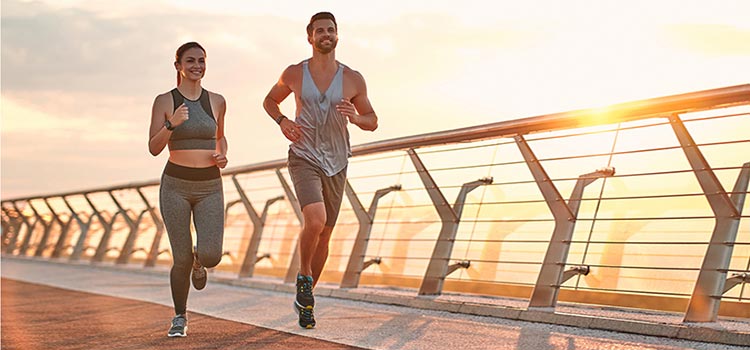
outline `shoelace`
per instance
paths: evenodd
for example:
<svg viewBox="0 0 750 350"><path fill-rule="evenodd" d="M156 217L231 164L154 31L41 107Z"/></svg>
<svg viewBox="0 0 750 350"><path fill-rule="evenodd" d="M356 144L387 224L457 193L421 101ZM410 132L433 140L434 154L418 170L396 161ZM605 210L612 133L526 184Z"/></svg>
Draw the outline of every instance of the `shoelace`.
<svg viewBox="0 0 750 350"><path fill-rule="evenodd" d="M195 274L199 277L203 277L204 273L203 275L204 270L203 266L197 265L199 266L193 265L193 267L192 269L194 274Z"/></svg>
<svg viewBox="0 0 750 350"><path fill-rule="evenodd" d="M196 270L200 269L203 267L198 258L196 253L194 251L193 269Z"/></svg>
<svg viewBox="0 0 750 350"><path fill-rule="evenodd" d="M175 327L184 327L186 322L186 320L185 318L180 316L177 316L173 318L172 322L172 326Z"/></svg>
<svg viewBox="0 0 750 350"><path fill-rule="evenodd" d="M313 319L313 310L309 309L303 309L300 311L301 317L302 315L304 319L308 321L312 321Z"/></svg>
<svg viewBox="0 0 750 350"><path fill-rule="evenodd" d="M304 281L304 282L298 285L298 293L300 293L306 296L312 296L312 283L308 282L309 281Z"/></svg>

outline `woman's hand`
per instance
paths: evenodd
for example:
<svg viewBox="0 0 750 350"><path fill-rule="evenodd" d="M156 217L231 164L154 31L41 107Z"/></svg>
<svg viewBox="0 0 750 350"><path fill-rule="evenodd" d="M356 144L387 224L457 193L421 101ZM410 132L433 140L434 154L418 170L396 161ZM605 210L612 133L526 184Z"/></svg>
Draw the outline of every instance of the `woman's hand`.
<svg viewBox="0 0 750 350"><path fill-rule="evenodd" d="M189 111L187 106L183 103L175 110L175 111L170 119L169 117L169 122L171 123L172 127L176 127L180 125L189 119Z"/></svg>
<svg viewBox="0 0 750 350"><path fill-rule="evenodd" d="M217 167L221 168L221 169L225 168L228 162L226 156L221 154L216 153L212 155L215 163Z"/></svg>

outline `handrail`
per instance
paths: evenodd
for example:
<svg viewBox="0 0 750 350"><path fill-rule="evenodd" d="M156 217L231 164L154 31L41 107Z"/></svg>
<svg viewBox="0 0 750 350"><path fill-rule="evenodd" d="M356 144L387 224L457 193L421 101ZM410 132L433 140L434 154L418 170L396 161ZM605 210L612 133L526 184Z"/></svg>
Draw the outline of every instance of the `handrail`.
<svg viewBox="0 0 750 350"><path fill-rule="evenodd" d="M748 245L740 221L750 217L742 211L750 177L746 129L750 119L750 84L493 123L374 142L353 147L353 156L378 155L358 160L346 189L351 208L344 208L340 234L332 238L331 267L322 280L341 281L341 288L356 288L360 283L419 288L419 295L441 294L446 290L512 297L529 298L528 308L553 309L559 300L670 311L685 311L685 322L714 322L719 315L749 317L746 278L736 279L732 273L750 274L730 264L735 259L747 259L733 247ZM232 262L221 266L243 278L258 273L293 282L299 258L295 242L302 219L301 209L284 173L285 158L226 169L222 175L232 177L236 185L225 189L225 195L242 197L248 213L234 213L225 238ZM113 261L112 248L125 252L115 262L125 261L133 249L149 251L143 267L154 267L160 259L163 228L159 216L142 192L154 194L160 181L152 180L73 192L2 201L4 228L15 225L3 253L27 255L27 247L45 246L49 231L40 238L20 203L58 197L77 218L68 198L77 195L88 202L93 218L100 216L97 234L89 234L90 225L79 221L79 236L69 260L88 258L93 262ZM118 214L144 208L153 216L157 231L137 242L131 237L150 232L153 227L133 228L129 237L113 236L111 224ZM272 211L269 223L257 219L250 203L269 196L286 200ZM117 206L115 215L102 219L103 202ZM262 242L269 244L260 253L275 257L256 267ZM99 239L98 249L93 256L83 247ZM397 189L390 202L378 204L377 199ZM240 174L251 175L244 189L236 177ZM373 199L366 213L358 196ZM371 236L372 224L384 224L382 232ZM736 177L730 192L726 187L726 177ZM631 244L641 244L635 261ZM355 225L359 226L354 244L350 244ZM377 208L388 210L375 221ZM682 248L667 251L653 244ZM484 185L482 190L467 198L469 192ZM703 245L707 248L703 257L696 253ZM383 266L363 271L382 260ZM612 301L611 292L624 296ZM457 199L452 206L445 195ZM596 182L586 193L583 188Z"/></svg>
<svg viewBox="0 0 750 350"><path fill-rule="evenodd" d="M359 156L383 152L438 145L528 134L536 132L585 127L623 122L662 116L666 117L673 113L682 113L745 104L750 100L750 84L733 86L640 100L616 104L600 108L590 108L504 121L463 128L395 138L358 145L352 147L352 156ZM1 202L39 199L111 191L159 185L159 179L149 180L83 190L5 199ZM287 159L277 159L263 162L229 168L222 171L222 175L232 175L255 171L270 170L284 167Z"/></svg>

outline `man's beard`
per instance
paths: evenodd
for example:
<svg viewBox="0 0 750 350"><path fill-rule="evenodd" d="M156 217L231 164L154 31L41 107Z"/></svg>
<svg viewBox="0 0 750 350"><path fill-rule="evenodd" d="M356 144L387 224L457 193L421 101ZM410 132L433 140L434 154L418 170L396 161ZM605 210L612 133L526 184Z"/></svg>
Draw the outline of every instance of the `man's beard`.
<svg viewBox="0 0 750 350"><path fill-rule="evenodd" d="M331 45L327 47L323 46L321 41L316 42L315 45L315 49L319 52L323 54L327 54L331 52L336 48L338 41L339 40L329 40L331 41Z"/></svg>

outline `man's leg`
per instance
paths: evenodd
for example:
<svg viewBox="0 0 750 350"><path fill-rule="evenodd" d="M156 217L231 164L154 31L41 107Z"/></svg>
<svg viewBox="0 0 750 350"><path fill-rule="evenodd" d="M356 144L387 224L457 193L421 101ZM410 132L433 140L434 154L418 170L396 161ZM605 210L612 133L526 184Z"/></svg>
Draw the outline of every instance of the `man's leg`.
<svg viewBox="0 0 750 350"><path fill-rule="evenodd" d="M328 186L328 179L320 168L295 154L290 149L288 163L288 167L302 211L304 223L299 238L299 244L298 248L300 261L299 272L296 279L296 296L294 305L299 317L299 325L304 328L314 328L316 323L313 314L315 303L313 292L314 282L319 276L325 261L325 255L322 261L316 257L322 233L326 232L325 226L331 218L328 213L330 205L325 192ZM326 248L330 237L330 229L324 237ZM316 269L313 264L320 264ZM314 278L314 271L318 271Z"/></svg>
<svg viewBox="0 0 750 350"><path fill-rule="evenodd" d="M317 246L312 259L312 267L313 287L318 283L319 279L328 257L329 251L329 244L332 232L334 227L330 226L324 226L324 227L318 238Z"/></svg>
<svg viewBox="0 0 750 350"><path fill-rule="evenodd" d="M296 282L296 289L295 308L299 317L299 325L303 328L314 328L316 323L313 312L315 303L313 292L312 263L320 236L326 220L326 214L323 202L314 202L303 207L304 224L299 238L300 270Z"/></svg>
<svg viewBox="0 0 750 350"><path fill-rule="evenodd" d="M307 276L313 276L313 263L321 233L324 232L326 217L325 207L323 202L317 202L306 205L303 209L304 224L299 239L300 265L300 274Z"/></svg>
<svg viewBox="0 0 750 350"><path fill-rule="evenodd" d="M334 226L338 217L343 197L346 180L346 168L335 175L330 177L321 177L322 193L323 194L326 218L324 225L319 235L312 261L312 265L313 287L317 284L321 275L329 254L329 244Z"/></svg>

